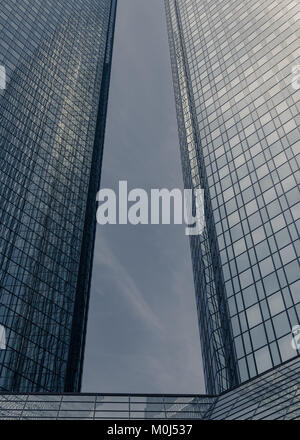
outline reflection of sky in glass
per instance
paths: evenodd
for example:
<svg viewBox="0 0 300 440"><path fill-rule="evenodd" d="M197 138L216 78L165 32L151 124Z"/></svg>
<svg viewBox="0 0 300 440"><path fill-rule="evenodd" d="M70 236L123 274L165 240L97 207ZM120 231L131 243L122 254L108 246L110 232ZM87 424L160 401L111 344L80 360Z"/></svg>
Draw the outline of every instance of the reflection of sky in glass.
<svg viewBox="0 0 300 440"><path fill-rule="evenodd" d="M211 211L206 210L211 227L207 239L213 258L213 270L218 281L213 302L207 279L211 264L199 243L192 243L195 279L206 381L210 390L224 378L227 370L236 370L237 383L242 383L297 356L290 343L292 327L300 323L299 266L299 233L300 199L297 181L300 163L299 153L300 123L299 90L292 87L292 67L298 64L300 4L296 2L268 0L240 1L238 5L230 0L219 2L215 0L207 1L189 0L182 2L166 0L176 96L185 179L196 179L199 173ZM227 389L235 385L231 381L219 384ZM198 168L193 155L194 147L200 162ZM194 130L194 140L190 133L190 124ZM210 337L219 330L218 338ZM222 312L223 320L215 319ZM224 323L230 327L228 333Z"/></svg>

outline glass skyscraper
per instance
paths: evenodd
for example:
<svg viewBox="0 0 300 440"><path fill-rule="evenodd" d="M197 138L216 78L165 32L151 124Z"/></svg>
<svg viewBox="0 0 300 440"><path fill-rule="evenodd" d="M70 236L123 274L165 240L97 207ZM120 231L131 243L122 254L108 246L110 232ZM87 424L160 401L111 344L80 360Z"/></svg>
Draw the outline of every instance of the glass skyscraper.
<svg viewBox="0 0 300 440"><path fill-rule="evenodd" d="M0 353L0 391L31 392L72 392L80 390L96 219L96 194L99 185L116 8L116 0L7 0L0 4L0 66L6 70L6 86L0 89L0 313L2 339Z"/></svg>
<svg viewBox="0 0 300 440"><path fill-rule="evenodd" d="M300 91L292 76L293 67L300 64L300 4L294 0L165 0L185 187L190 188L204 188L206 227L202 236L191 238L191 246L199 322L206 382L208 394L216 394L231 389L298 356L297 344L292 344L292 329L300 323L299 236L300 199L299 195Z"/></svg>
<svg viewBox="0 0 300 440"><path fill-rule="evenodd" d="M191 248L207 395L140 395L80 393L95 231L96 199L100 178L117 0L8 0L0 8L0 346L0 419L117 419L191 419L213 420L300 419L299 383L300 345L299 219L300 215L299 180L300 83L293 76L300 63L300 5L294 0L165 0L185 188L204 188L205 228L202 236L191 236Z"/></svg>

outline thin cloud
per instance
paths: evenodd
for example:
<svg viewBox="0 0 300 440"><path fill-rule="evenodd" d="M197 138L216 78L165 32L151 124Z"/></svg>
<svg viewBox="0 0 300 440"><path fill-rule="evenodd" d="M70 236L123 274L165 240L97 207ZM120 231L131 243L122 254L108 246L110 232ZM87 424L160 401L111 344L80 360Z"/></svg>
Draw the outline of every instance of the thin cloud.
<svg viewBox="0 0 300 440"><path fill-rule="evenodd" d="M135 312L136 316L143 320L154 330L161 332L164 331L157 317L144 299L142 293L135 283L135 281L117 257L113 253L106 240L102 236L101 245L95 250L95 260L100 271L104 274L110 274L111 277L119 293L126 297L127 301ZM102 290L101 294L106 294Z"/></svg>

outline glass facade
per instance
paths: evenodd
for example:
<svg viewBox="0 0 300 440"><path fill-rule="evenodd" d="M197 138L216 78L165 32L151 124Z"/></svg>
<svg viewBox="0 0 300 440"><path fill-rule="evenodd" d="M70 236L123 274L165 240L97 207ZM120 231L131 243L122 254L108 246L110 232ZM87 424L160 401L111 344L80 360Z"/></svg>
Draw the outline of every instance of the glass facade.
<svg viewBox="0 0 300 440"><path fill-rule="evenodd" d="M213 406L210 417L213 420L300 420L299 379L300 358L299 357L282 365L269 372L250 380L236 389L223 393L217 400Z"/></svg>
<svg viewBox="0 0 300 440"><path fill-rule="evenodd" d="M295 419L300 421L299 378L300 358L289 362L242 385L217 397L206 396L136 395L64 394L0 394L0 420L17 419L21 420L32 419L64 420L68 419L109 420L132 420L143 419L162 420L166 419L203 420L290 420Z"/></svg>
<svg viewBox="0 0 300 440"><path fill-rule="evenodd" d="M25 393L46 391L50 392L79 391L81 379L95 229L96 195L99 185L116 7L116 0L6 0L0 7L0 65L6 69L6 87L0 90L0 323L5 335L5 349L0 349L0 390Z"/></svg>
<svg viewBox="0 0 300 440"><path fill-rule="evenodd" d="M88 395L84 394L76 395L59 395L40 394L36 395L0 395L0 420L4 418L35 419L97 419L118 419L116 420L129 419L166 418L173 418L177 416L188 419L201 419L206 413L209 408L211 403L210 399L206 399L201 404L201 398L194 396L165 396L117 395ZM166 408L162 412L161 407Z"/></svg>
<svg viewBox="0 0 300 440"><path fill-rule="evenodd" d="M300 90L293 85L292 68L300 63L300 6L299 2L286 0L222 0L165 0L184 178L186 188L204 188L205 197L206 227L203 236L191 238L191 246L202 348L207 389L209 393L216 394L252 379L299 355L299 350L291 345L291 329L300 323L299 238L300 199L299 194L299 162Z"/></svg>

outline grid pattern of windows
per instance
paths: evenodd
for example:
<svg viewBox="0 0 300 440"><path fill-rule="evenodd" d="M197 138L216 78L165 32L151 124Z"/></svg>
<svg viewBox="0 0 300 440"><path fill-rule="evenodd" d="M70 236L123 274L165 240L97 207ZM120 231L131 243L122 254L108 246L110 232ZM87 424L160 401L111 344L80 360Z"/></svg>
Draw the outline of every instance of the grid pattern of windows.
<svg viewBox="0 0 300 440"><path fill-rule="evenodd" d="M215 307L206 306L212 296L207 288L207 258L200 239L192 241L192 254L207 386L210 392L214 389L211 364L218 364L218 360L209 357L207 348L211 327L217 309L229 323L234 352L229 359L237 366L238 381L243 382L298 355L289 342L292 327L300 323L299 240L300 203L299 192L299 160L300 91L292 86L292 67L300 64L299 38L300 8L299 2L286 0L257 0L250 3L246 0L165 0L167 14L172 63L185 182L204 186L206 193L207 232L202 241L206 240L210 245L211 263L216 273L221 294L215 281ZM215 350L216 356L226 358L227 332L222 331L215 347L224 345L224 350ZM227 324L221 319L214 322L222 326ZM220 381L219 391L227 388ZM218 370L217 375L224 375L224 370Z"/></svg>
<svg viewBox="0 0 300 440"><path fill-rule="evenodd" d="M287 363L240 386L236 389L225 393L218 398L209 417L214 420L279 420L300 420L299 377L300 357Z"/></svg>
<svg viewBox="0 0 300 440"><path fill-rule="evenodd" d="M24 392L51 391L79 391L80 387L95 225L96 192L99 182L112 43L116 0L7 0L0 8L0 65L6 66L7 88L1 91L0 100L0 323L5 329L6 349L0 351L0 390Z"/></svg>
<svg viewBox="0 0 300 440"><path fill-rule="evenodd" d="M14 418L21 419L108 419L157 419L164 418L201 419L206 415L214 399L194 396L165 396L161 395L148 397L135 395L130 396L126 395L88 395L84 394L76 395L0 395L0 419Z"/></svg>
<svg viewBox="0 0 300 440"><path fill-rule="evenodd" d="M300 419L299 378L300 358L285 364L242 385L217 397L205 396L179 396L157 395L153 396L130 395L56 394L32 394L28 395L12 394L0 394L0 420L9 419L51 419L55 420L78 419L104 419L108 420L137 419L184 419L217 420L230 419L243 420L247 419L254 420L279 419L283 420Z"/></svg>

